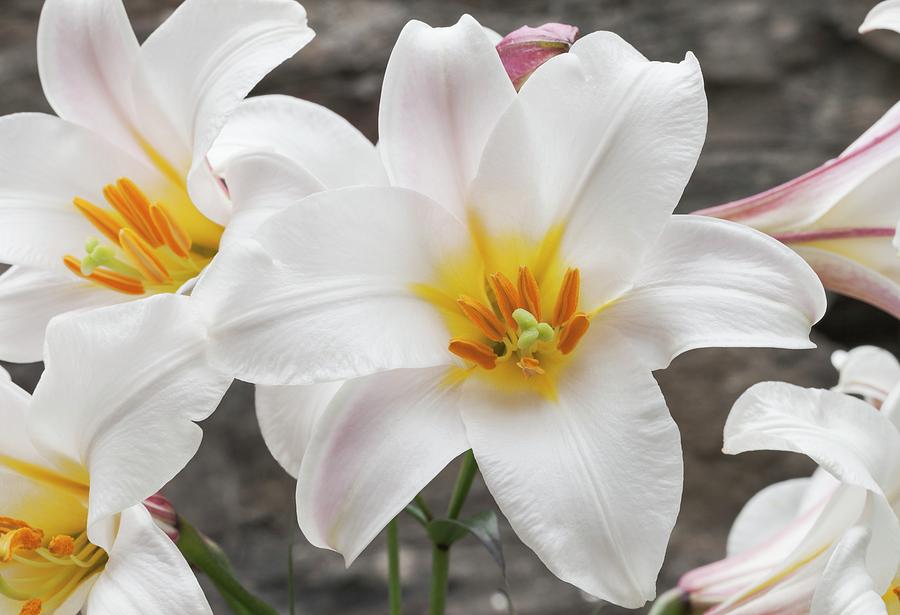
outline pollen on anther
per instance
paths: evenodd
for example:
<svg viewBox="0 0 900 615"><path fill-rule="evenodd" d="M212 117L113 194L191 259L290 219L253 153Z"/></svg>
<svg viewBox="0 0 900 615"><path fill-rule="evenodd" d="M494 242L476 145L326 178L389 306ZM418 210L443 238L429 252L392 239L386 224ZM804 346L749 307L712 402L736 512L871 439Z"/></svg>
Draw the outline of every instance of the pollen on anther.
<svg viewBox="0 0 900 615"><path fill-rule="evenodd" d="M49 550L54 556L61 557L71 556L74 552L74 540L71 536L65 535L55 535L50 541L48 547Z"/></svg>
<svg viewBox="0 0 900 615"><path fill-rule="evenodd" d="M450 352L466 360L474 363L487 370L495 369L497 356L490 347L482 343L474 341L457 338L452 338L448 348Z"/></svg>
<svg viewBox="0 0 900 615"><path fill-rule="evenodd" d="M569 354L575 348L590 326L590 322L586 314L580 312L573 315L566 321L561 330L557 345L557 348L564 354Z"/></svg>
<svg viewBox="0 0 900 615"><path fill-rule="evenodd" d="M542 318L541 310L540 291L539 286L533 274L527 266L520 266L518 276L518 288L519 298L525 309L535 316L539 322Z"/></svg>
<svg viewBox="0 0 900 615"><path fill-rule="evenodd" d="M554 327L558 327L570 319L577 309L580 296L580 271L576 268L569 268L566 272L557 298L551 323Z"/></svg>
<svg viewBox="0 0 900 615"><path fill-rule="evenodd" d="M487 338L493 341L500 341L504 338L506 330L505 326L489 308L472 297L465 295L460 295L457 301L458 306L465 316L482 331Z"/></svg>
<svg viewBox="0 0 900 615"><path fill-rule="evenodd" d="M170 280L170 275L165 266L153 252L153 248L131 229L121 229L119 238L121 247L140 272L146 277L157 283L164 283Z"/></svg>
<svg viewBox="0 0 900 615"><path fill-rule="evenodd" d="M42 601L39 599L31 599L24 603L20 611L20 615L40 615L42 612Z"/></svg>
<svg viewBox="0 0 900 615"><path fill-rule="evenodd" d="M118 234L122 227L110 213L103 209L84 199L77 197L73 199L73 203L76 208L91 224L105 236L112 241L118 244Z"/></svg>
<svg viewBox="0 0 900 615"><path fill-rule="evenodd" d="M491 285L494 292L499 309L509 327L514 328L517 326L512 314L516 309L520 307L520 301L518 293L510 280L501 272L497 272L490 276Z"/></svg>

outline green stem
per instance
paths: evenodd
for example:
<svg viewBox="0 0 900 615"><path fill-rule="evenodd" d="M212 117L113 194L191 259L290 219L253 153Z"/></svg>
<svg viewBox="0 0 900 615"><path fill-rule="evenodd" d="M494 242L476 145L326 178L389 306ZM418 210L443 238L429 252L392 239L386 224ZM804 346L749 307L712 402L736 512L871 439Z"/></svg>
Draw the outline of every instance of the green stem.
<svg viewBox="0 0 900 615"><path fill-rule="evenodd" d="M432 572L430 592L429 615L444 615L449 577L450 545L434 544L432 551ZM477 463L473 453L470 449L464 455L448 508L447 517L451 519L457 519L462 509L478 470Z"/></svg>
<svg viewBox="0 0 900 615"><path fill-rule="evenodd" d="M449 575L449 565L450 547L434 544L432 550L432 571L429 607L428 615L444 615Z"/></svg>
<svg viewBox="0 0 900 615"><path fill-rule="evenodd" d="M397 519L396 518L387 525L388 560L389 568L389 593L390 615L401 615L402 611L402 594L400 576L399 540Z"/></svg>
<svg viewBox="0 0 900 615"><path fill-rule="evenodd" d="M279 615L277 610L248 592L235 577L232 569L221 549L202 535L189 523L179 515L178 524L180 535L177 546L188 562L208 576L236 615Z"/></svg>
<svg viewBox="0 0 900 615"><path fill-rule="evenodd" d="M431 521L434 517L429 507L421 494L415 496L414 501L420 508L423 512L428 520Z"/></svg>

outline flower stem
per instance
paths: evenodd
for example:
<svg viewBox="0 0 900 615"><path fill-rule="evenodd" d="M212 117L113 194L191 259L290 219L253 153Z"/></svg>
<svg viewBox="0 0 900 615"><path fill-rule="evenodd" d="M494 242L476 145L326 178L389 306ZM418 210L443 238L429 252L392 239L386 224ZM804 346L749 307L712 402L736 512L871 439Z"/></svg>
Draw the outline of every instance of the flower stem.
<svg viewBox="0 0 900 615"><path fill-rule="evenodd" d="M429 608L429 615L444 615L449 577L450 545L434 543L432 551L432 571ZM478 470L477 463L473 453L470 449L464 454L462 462L448 508L447 517L451 519L457 519L462 509Z"/></svg>
<svg viewBox="0 0 900 615"><path fill-rule="evenodd" d="M399 536L397 519L395 518L387 526L388 559L389 575L389 593L390 615L401 615L402 611L399 553Z"/></svg>

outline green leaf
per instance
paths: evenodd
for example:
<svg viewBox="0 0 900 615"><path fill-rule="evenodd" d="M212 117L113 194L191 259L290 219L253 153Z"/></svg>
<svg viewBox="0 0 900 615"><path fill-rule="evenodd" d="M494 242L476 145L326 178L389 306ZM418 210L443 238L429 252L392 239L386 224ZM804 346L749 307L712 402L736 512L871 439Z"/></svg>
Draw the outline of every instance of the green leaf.
<svg viewBox="0 0 900 615"><path fill-rule="evenodd" d="M207 575L236 615L279 615L275 609L247 591L235 577L233 570L224 553L217 545L201 534L183 518L179 516L178 523L180 538L176 544L188 562Z"/></svg>
<svg viewBox="0 0 900 615"><path fill-rule="evenodd" d="M679 588L675 588L666 592L657 598L650 610L649 615L690 615L690 605L687 599L687 595Z"/></svg>
<svg viewBox="0 0 900 615"><path fill-rule="evenodd" d="M501 569L505 578L506 570L500 535L499 524L496 514L492 511L486 511L466 520L448 519L436 519L430 522L427 527L429 537L435 544L448 546L470 533L484 546Z"/></svg>
<svg viewBox="0 0 900 615"><path fill-rule="evenodd" d="M405 508L405 512L414 518L420 524L427 529L430 523L430 519L424 509L416 502L412 502Z"/></svg>

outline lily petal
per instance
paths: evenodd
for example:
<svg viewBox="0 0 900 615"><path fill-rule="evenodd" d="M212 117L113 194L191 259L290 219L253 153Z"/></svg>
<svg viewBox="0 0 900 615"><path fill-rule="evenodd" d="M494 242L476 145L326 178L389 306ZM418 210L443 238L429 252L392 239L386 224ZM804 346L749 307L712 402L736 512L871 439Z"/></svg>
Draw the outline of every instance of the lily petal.
<svg viewBox="0 0 900 615"><path fill-rule="evenodd" d="M453 363L447 348L449 334L438 310L419 296L413 284L433 282L436 264L444 261L449 253L464 249L469 241L465 228L442 207L420 194L403 189L366 187L319 192L269 218L256 234L257 241L236 242L220 252L216 264L201 280L194 293L212 313L213 359L230 373L257 384L307 384L339 380L402 367L428 367Z"/></svg>
<svg viewBox="0 0 900 615"><path fill-rule="evenodd" d="M784 383L767 382L754 385L737 400L726 422L724 451L728 454L767 449L797 452L807 455L844 483L859 486L880 495L900 471L900 435L889 419L865 402L836 392L798 387Z"/></svg>
<svg viewBox="0 0 900 615"><path fill-rule="evenodd" d="M227 122L209 154L209 158L214 169L224 171L231 159L246 152L275 153L288 158L319 181L325 187L331 189L359 185L387 185L386 173L376 148L364 135L345 119L321 105L288 96L269 95L250 98L241 103ZM234 183L226 173L225 179L231 190Z"/></svg>
<svg viewBox="0 0 900 615"><path fill-rule="evenodd" d="M207 341L205 324L195 314L189 297L162 294L142 301L57 317L48 326L45 357L46 369L34 395L29 427L33 439L43 454L64 469L83 468L90 477L89 535L93 525L151 496L184 467L199 446L202 431L195 423L213 412L231 381L207 366L205 351Z"/></svg>
<svg viewBox="0 0 900 615"><path fill-rule="evenodd" d="M15 266L0 276L0 357L8 361L20 363L40 361L42 357L45 330L50 320L55 316L62 313L112 305L122 302L122 295L72 277L32 268Z"/></svg>
<svg viewBox="0 0 900 615"><path fill-rule="evenodd" d="M298 517L301 529L312 544L340 552L349 566L369 543L450 461L469 448L458 410L459 387L446 385L447 367L395 370L349 381L340 389L317 423L316 437L311 442L301 466L297 494Z"/></svg>
<svg viewBox="0 0 900 615"><path fill-rule="evenodd" d="M311 440L315 423L331 402L343 383L335 382L312 385L298 386L257 386L255 390L255 401L256 413L263 437L269 450L282 467L295 478L298 476L302 460Z"/></svg>
<svg viewBox="0 0 900 615"><path fill-rule="evenodd" d="M798 515L803 512L801 508L811 479L807 478L798 478L780 482L764 488L750 499L734 521L727 540L727 555L732 556L745 552L766 542L795 520Z"/></svg>
<svg viewBox="0 0 900 615"><path fill-rule="evenodd" d="M460 404L468 436L487 487L517 534L556 576L591 594L629 608L636 608L655 596L655 583L680 503L682 483L682 460L679 434L651 372L620 338L592 335L584 339L572 364L567 366L558 388L558 399L549 400L532 393L504 393L474 379L466 382Z"/></svg>
<svg viewBox="0 0 900 615"><path fill-rule="evenodd" d="M839 382L832 390L847 394L856 394L882 403L888 395L900 382L900 365L894 355L887 351L874 346L859 346L847 352L843 351L836 351L832 356L832 362L839 371Z"/></svg>
<svg viewBox="0 0 900 615"><path fill-rule="evenodd" d="M606 326L625 333L643 354L644 361L654 369L665 368L674 357L690 349L715 346L805 348L814 346L807 338L811 325L823 316L826 305L824 291L813 271L788 248L771 238L750 228L724 221L694 216L674 216L646 257L633 288L617 300L597 313L591 326Z"/></svg>
<svg viewBox="0 0 900 615"><path fill-rule="evenodd" d="M118 177L128 177L140 185L164 185L165 179L152 169L87 129L50 115L29 113L8 115L0 118L0 140L4 145L0 153L0 262L29 265L58 271L69 275L61 260L66 253L81 254L86 239L99 234L73 205L73 198L79 197L95 203L103 203L102 188Z"/></svg>
<svg viewBox="0 0 900 615"><path fill-rule="evenodd" d="M885 0L874 7L867 15L859 29L859 33L865 33L879 29L887 29L900 33L900 0Z"/></svg>
<svg viewBox="0 0 900 615"><path fill-rule="evenodd" d="M141 155L134 136L135 127L132 93L132 75L138 64L139 46L121 0L50 0L44 3L38 30L37 43L38 68L46 98L59 117L87 128L105 137L133 155Z"/></svg>
<svg viewBox="0 0 900 615"><path fill-rule="evenodd" d="M306 12L298 2L291 0L186 0L146 41L141 49L142 68L146 76L144 99L162 109L178 138L169 143L152 143L175 168L189 168L188 185L192 199L203 214L219 224L227 221L228 209L224 193L209 169L206 156L229 116L249 92L266 74L293 55L313 38L314 33L307 25Z"/></svg>
<svg viewBox="0 0 900 615"><path fill-rule="evenodd" d="M598 32L579 39L568 53L549 60L531 75L489 139L469 201L490 232L500 235L515 233L539 240L558 224L563 227L561 258L582 268L582 294L588 305L599 305L617 296L631 281L645 251L652 246L675 207L696 164L706 132L707 109L700 66L690 53L681 64L650 62L625 41L610 32Z"/></svg>
<svg viewBox="0 0 900 615"><path fill-rule="evenodd" d="M96 615L158 615L164 613L176 613L188 615L212 615L211 610L193 573L174 543L157 527L144 507L138 504L122 511L118 532L109 552L109 560L88 596L86 611Z"/></svg>
<svg viewBox="0 0 900 615"><path fill-rule="evenodd" d="M379 116L379 148L392 184L422 192L462 218L470 182L475 176L485 143L499 118L516 96L515 90L488 35L475 19L465 14L452 28L433 28L421 22L412 21L405 26L394 48L385 73Z"/></svg>

